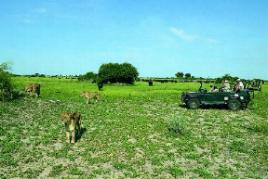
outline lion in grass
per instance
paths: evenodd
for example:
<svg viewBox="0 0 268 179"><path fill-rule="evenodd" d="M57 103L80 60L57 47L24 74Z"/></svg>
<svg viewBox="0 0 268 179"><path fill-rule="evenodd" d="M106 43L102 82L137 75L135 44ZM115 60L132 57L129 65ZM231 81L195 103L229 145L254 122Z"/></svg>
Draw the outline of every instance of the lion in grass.
<svg viewBox="0 0 268 179"><path fill-rule="evenodd" d="M85 97L86 99L86 103L89 104L91 100L96 100L96 103L100 98L100 94L97 92L83 92L79 95L82 97Z"/></svg>
<svg viewBox="0 0 268 179"><path fill-rule="evenodd" d="M31 94L31 95L35 95L37 97L41 96L40 95L40 91L41 85L39 84L28 84L25 88L25 92Z"/></svg>
<svg viewBox="0 0 268 179"><path fill-rule="evenodd" d="M71 143L75 143L76 141L76 136L80 136L81 134L81 113L77 112L72 113L68 112L63 112L61 115L61 121L64 123L66 132L66 142L69 143L70 143L70 137L71 139ZM71 132L71 136L70 134Z"/></svg>

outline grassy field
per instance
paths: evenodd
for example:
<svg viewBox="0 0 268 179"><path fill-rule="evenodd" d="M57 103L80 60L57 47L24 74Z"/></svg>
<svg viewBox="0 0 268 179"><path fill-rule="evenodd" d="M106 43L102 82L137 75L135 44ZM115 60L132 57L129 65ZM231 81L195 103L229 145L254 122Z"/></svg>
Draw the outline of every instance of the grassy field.
<svg viewBox="0 0 268 179"><path fill-rule="evenodd" d="M263 91L258 93L248 109L237 111L230 111L226 109L210 108L194 110L189 110L180 105L180 95L183 90L195 90L199 87L199 83L181 83L165 84L155 83L153 87L149 87L146 83L137 83L133 86L123 85L107 85L101 93L101 101L91 104L85 104L85 100L78 95L83 91L97 91L97 87L93 84L74 80L39 78L14 78L17 89L23 89L24 85L33 82L39 82L41 86L41 97L37 99L29 97L23 98L6 103L1 103L0 118L1 122L0 129L0 178L113 178L248 178L268 178L268 85L263 85ZM79 141L75 144L66 144L65 139L65 132L60 120L60 114L65 111L78 111L82 113L85 131ZM177 133L168 130L171 126L177 128L181 132Z"/></svg>

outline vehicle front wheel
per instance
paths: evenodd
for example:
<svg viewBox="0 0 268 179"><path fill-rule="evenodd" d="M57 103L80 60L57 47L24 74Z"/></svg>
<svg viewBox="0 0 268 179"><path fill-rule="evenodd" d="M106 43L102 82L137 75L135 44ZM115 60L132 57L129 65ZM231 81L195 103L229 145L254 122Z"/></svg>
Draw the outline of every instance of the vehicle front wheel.
<svg viewBox="0 0 268 179"><path fill-rule="evenodd" d="M230 100L228 103L228 108L232 110L237 110L241 108L241 102L236 99L232 99L234 100Z"/></svg>
<svg viewBox="0 0 268 179"><path fill-rule="evenodd" d="M197 99L190 99L187 103L187 107L191 109L196 109L200 107L200 101Z"/></svg>
<svg viewBox="0 0 268 179"><path fill-rule="evenodd" d="M242 103L241 106L242 109L246 109L248 105L248 103Z"/></svg>

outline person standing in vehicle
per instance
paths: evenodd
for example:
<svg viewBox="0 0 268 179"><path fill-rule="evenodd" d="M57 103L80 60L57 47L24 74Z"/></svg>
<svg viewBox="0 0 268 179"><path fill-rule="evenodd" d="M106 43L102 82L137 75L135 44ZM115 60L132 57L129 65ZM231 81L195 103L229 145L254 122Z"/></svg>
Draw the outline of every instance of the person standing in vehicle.
<svg viewBox="0 0 268 179"><path fill-rule="evenodd" d="M239 91L244 90L244 86L243 82L239 79L237 79L235 87L235 92L241 92Z"/></svg>
<svg viewBox="0 0 268 179"><path fill-rule="evenodd" d="M229 81L228 80L224 80L222 87L222 91L226 92L230 91L231 88L230 87Z"/></svg>

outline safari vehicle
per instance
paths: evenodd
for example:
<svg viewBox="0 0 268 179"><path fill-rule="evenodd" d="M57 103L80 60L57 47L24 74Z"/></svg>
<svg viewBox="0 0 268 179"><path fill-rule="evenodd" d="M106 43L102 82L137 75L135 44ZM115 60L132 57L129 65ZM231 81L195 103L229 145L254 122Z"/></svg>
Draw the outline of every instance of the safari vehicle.
<svg viewBox="0 0 268 179"><path fill-rule="evenodd" d="M191 109L196 109L200 107L200 106L211 105L227 105L229 109L233 110L237 110L242 108L246 108L248 104L250 101L250 91L246 89L236 93L234 91L226 92L220 90L219 92L209 92L205 89L202 88L202 81L201 83L200 81L201 85L197 92L183 92L181 96L182 103L186 104L187 107Z"/></svg>
<svg viewBox="0 0 268 179"><path fill-rule="evenodd" d="M251 83L251 85L246 88L249 89L251 91L261 91L262 90L262 86L260 85L264 82L261 80L257 80L259 79L255 80Z"/></svg>

